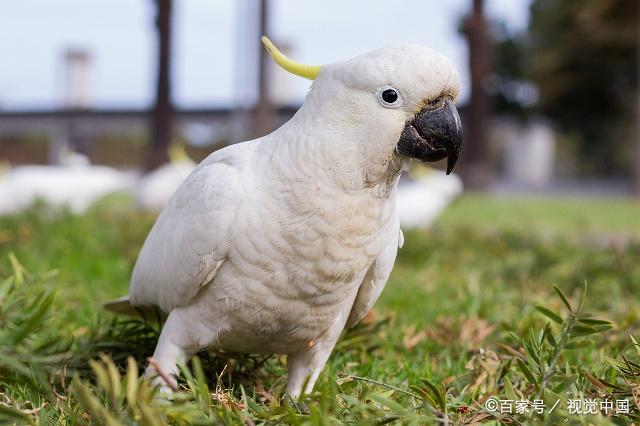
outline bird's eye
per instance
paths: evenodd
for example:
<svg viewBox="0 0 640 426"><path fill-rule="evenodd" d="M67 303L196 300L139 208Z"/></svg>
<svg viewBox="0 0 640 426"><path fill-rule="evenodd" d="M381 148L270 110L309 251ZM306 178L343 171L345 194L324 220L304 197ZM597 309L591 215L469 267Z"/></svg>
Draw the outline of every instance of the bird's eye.
<svg viewBox="0 0 640 426"><path fill-rule="evenodd" d="M382 92L382 99L386 102L390 104L394 103L398 98L397 92L392 89L388 89Z"/></svg>
<svg viewBox="0 0 640 426"><path fill-rule="evenodd" d="M384 106L390 108L395 108L401 106L402 102L398 92L395 88L389 86L385 86L378 90L377 95L379 102Z"/></svg>

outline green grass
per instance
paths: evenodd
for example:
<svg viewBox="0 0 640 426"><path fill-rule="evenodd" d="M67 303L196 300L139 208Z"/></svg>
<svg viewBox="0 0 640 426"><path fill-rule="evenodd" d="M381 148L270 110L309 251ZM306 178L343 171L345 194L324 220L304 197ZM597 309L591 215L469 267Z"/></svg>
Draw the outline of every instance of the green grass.
<svg viewBox="0 0 640 426"><path fill-rule="evenodd" d="M529 197L513 198L493 198L488 203L486 197L479 195L467 195L454 204L440 221L442 226L458 226L462 225L477 226L485 228L519 230L524 229L547 233L582 234L612 234L640 236L640 201L620 198L603 199L573 198L533 198Z"/></svg>
<svg viewBox="0 0 640 426"><path fill-rule="evenodd" d="M640 205L625 200L497 199L469 195L456 202L432 230L407 232L392 277L368 322L342 337L313 393L300 408L284 402L285 370L282 356L265 359L204 354L185 371L184 389L172 403L154 397L145 380L138 380L137 369L142 369L157 336L157 325L115 318L101 310L100 302L125 294L136 254L153 221L153 216L134 212L122 203L104 203L83 217L44 214L37 208L18 216L0 219L0 420L46 424L145 424L184 423L279 424L379 423L426 424L448 419L456 423L483 421L517 423L540 420L555 424L568 416L572 423L636 423L639 412L631 395L640 384L640 356L629 336L640 336L640 243ZM567 400L581 398L630 399L631 414L608 417L602 415L567 416ZM540 416L487 413L483 401L492 396L502 399L542 399L550 405L562 401L553 413ZM589 290L583 306L579 309L585 281ZM571 310L566 306L554 285L567 297Z"/></svg>

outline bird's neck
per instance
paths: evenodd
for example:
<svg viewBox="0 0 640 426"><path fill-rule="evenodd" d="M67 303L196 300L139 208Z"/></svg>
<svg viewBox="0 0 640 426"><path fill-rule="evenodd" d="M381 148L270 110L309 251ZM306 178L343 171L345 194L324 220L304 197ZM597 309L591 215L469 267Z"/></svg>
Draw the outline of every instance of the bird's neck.
<svg viewBox="0 0 640 426"><path fill-rule="evenodd" d="M377 135L367 133L366 129L355 126L329 126L323 118L315 116L302 107L293 118L270 136L274 144L274 157L301 168L302 175L310 173L317 174L314 178L329 182L346 191L366 191L377 197L387 197L396 187L400 174L408 168L410 161L395 153L392 146L386 146L375 139Z"/></svg>

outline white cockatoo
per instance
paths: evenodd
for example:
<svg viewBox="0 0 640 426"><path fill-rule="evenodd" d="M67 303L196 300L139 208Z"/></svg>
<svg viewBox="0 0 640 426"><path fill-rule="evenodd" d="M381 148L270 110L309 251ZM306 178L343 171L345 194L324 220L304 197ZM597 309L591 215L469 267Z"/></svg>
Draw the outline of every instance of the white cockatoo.
<svg viewBox="0 0 640 426"><path fill-rule="evenodd" d="M189 158L183 146L175 144L170 147L168 154L170 161L151 172L143 176L136 184L134 194L136 206L142 209L152 211L160 211L166 204L175 191L184 180L193 170L196 166L195 162Z"/></svg>
<svg viewBox="0 0 640 426"><path fill-rule="evenodd" d="M396 202L396 189L400 173L408 168L412 158L431 162L447 158L449 171L455 165L461 146L461 123L453 102L460 91L457 71L445 57L423 46L411 45L384 48L344 61L322 66L307 66L295 62L282 55L266 37L262 40L276 62L290 72L314 80L302 106L289 122L267 136L221 149L204 160L179 187L157 219L144 244L132 274L129 296L106 305L115 311L155 306L168 315L153 355L158 370L175 376L178 363L186 362L195 352L208 348L245 353L287 353L289 395L294 397L310 392L342 331L361 320L379 297L392 270L401 237ZM156 366L148 366L146 374L155 375Z"/></svg>
<svg viewBox="0 0 640 426"><path fill-rule="evenodd" d="M429 228L452 202L463 193L463 183L461 178L454 174L447 174L438 170L428 169L418 173L413 173L416 169L415 167L411 174L412 180L408 182L401 182L397 192L398 213L401 227L405 229L410 228Z"/></svg>
<svg viewBox="0 0 640 426"><path fill-rule="evenodd" d="M86 157L79 153L69 152L63 159L62 163L56 166L42 165L31 165L19 166L9 170L0 180L0 215L17 213L29 207L38 200L43 200L51 209L69 208L74 214L82 214L94 203L101 198L115 192L130 190L133 186L136 177L131 173L123 172L107 166L91 165Z"/></svg>

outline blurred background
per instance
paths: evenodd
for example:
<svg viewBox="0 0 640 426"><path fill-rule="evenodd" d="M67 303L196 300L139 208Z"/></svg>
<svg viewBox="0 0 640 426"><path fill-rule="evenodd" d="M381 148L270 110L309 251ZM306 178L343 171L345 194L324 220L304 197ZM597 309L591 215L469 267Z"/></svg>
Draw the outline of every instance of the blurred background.
<svg viewBox="0 0 640 426"><path fill-rule="evenodd" d="M141 423L141 403L124 396L115 396L102 384L94 388L96 397L69 383L72 377L96 382L87 361L107 353L123 371L132 353L141 367L157 341L157 329L144 322L119 319L103 311L100 303L127 294L133 265L159 210L200 160L217 149L268 133L290 118L300 106L311 83L277 68L259 43L265 33L294 60L313 65L340 61L386 45L418 42L446 55L460 72L463 87L458 104L465 128L464 147L453 174L445 177L442 164L416 165L399 183L397 201L404 240L387 287L364 326L343 337L317 387L325 395L308 406L325 423L367 424L444 422L447 418L422 421L411 416L430 406L389 389L410 389L426 396L436 389L451 424L476 424L481 421L527 423L532 418L490 418L478 402L504 393L533 400L546 393L545 383L565 401L569 398L638 399L639 364L636 339L640 340L640 0L81 0L16 0L1 2L0 21L0 415L18 415L9 423L85 424L100 400L120 420L125 399L133 416L122 424ZM189 409L204 423L217 420L204 405L207 400L244 416L237 424L287 423L291 405L278 409L286 372L278 358L207 368L215 398L196 396ZM633 403L630 417L579 417L579 422L635 424L640 413ZM154 404L184 422L187 411L174 404ZM540 353L530 356L530 348L544 345L548 364L543 373ZM257 410L240 393L239 383L260 400ZM585 302L587 319L565 305L567 298L579 311ZM235 393L228 398L219 392L220 384ZM343 371L368 382L347 381ZM391 398L406 408L379 403ZM290 423L307 424L297 414ZM218 365L203 355L204 366ZM608 324L597 331L591 324Z"/></svg>
<svg viewBox="0 0 640 426"><path fill-rule="evenodd" d="M428 45L450 57L460 71L464 87L459 104L465 127L465 147L457 170L466 189L498 194L539 194L625 197L640 194L640 104L638 86L640 51L640 9L638 0L454 0L446 2L414 0L394 5L379 0L370 2L257 0L59 0L55 2L25 0L5 4L0 19L0 156L4 178L4 201L0 194L0 211L16 210L18 204L29 204L29 183L43 196L86 178L87 187L100 187L102 192L136 186L140 176L172 160L174 180L179 182L196 162L214 150L233 143L266 134L290 118L302 102L310 83L276 68L262 48L258 37L266 33L290 56L302 62L320 64L342 60L385 45L410 42ZM53 165L55 169L19 169L26 164ZM174 188L167 177L154 185ZM75 172L65 177L63 167L75 167ZM79 200L79 211L93 200ZM46 183L36 184L40 171ZM80 174L78 166L83 164L86 174ZM23 180L15 184L17 171Z"/></svg>

